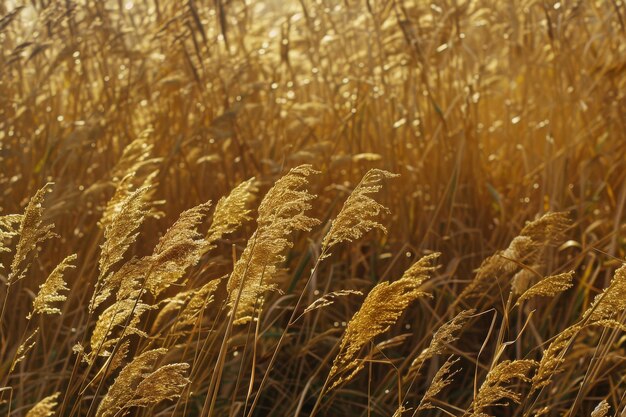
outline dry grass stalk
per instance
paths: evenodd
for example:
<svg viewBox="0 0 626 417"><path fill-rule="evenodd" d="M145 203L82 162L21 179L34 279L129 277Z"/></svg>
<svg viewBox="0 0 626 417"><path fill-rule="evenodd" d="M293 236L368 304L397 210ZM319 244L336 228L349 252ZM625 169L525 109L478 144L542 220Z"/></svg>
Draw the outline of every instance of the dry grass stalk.
<svg viewBox="0 0 626 417"><path fill-rule="evenodd" d="M58 404L57 400L61 392L57 392L53 394L44 398L40 401L32 408L26 413L26 417L49 417L55 414L55 409Z"/></svg>
<svg viewBox="0 0 626 417"><path fill-rule="evenodd" d="M517 303L518 304L528 299L538 296L549 297L553 297L566 290L572 287L572 282L574 274L574 270L564 273L546 277L527 290L518 298Z"/></svg>
<svg viewBox="0 0 626 417"><path fill-rule="evenodd" d="M591 417L606 417L609 413L611 408L606 399L604 399L595 407L591 414Z"/></svg>
<svg viewBox="0 0 626 417"><path fill-rule="evenodd" d="M259 298L266 291L275 289L276 285L273 281L279 265L284 259L283 252L293 244L287 239L290 234L296 231L309 231L320 222L305 215L305 211L311 208L310 202L316 197L301 188L307 185L309 176L318 172L308 165L302 165L291 170L276 182L263 199L258 210L258 226L241 256L237 261L230 276L227 286L229 307L234 315L236 324L242 324L249 321Z"/></svg>
<svg viewBox="0 0 626 417"><path fill-rule="evenodd" d="M15 353L13 362L11 365L10 372L13 372L17 364L24 360L29 352L32 350L36 343L35 336L39 333L39 328L36 328L21 344L17 349L16 353Z"/></svg>
<svg viewBox="0 0 626 417"><path fill-rule="evenodd" d="M125 407L147 407L158 403L162 401L175 399L180 396L183 389L190 381L185 376L189 368L188 363L177 363L162 366L155 371L145 376L143 380L138 385L134 393L134 397Z"/></svg>
<svg viewBox="0 0 626 417"><path fill-rule="evenodd" d="M531 392L536 391L550 384L554 375L559 372L561 366L564 362L564 357L565 351L568 347L572 338L576 336L582 327L579 325L573 325L562 331L551 343L548 348L544 351L536 372L532 379L532 385Z"/></svg>
<svg viewBox="0 0 626 417"><path fill-rule="evenodd" d="M176 221L159 240L150 259L150 263L144 287L156 297L171 285L177 283L183 275L186 269L196 264L199 260L206 243L201 234L196 230L205 217L210 207L210 202L206 202L183 212Z"/></svg>
<svg viewBox="0 0 626 417"><path fill-rule="evenodd" d="M370 195L378 192L382 187L381 182L385 179L397 177L398 175L383 170L375 169L371 169L364 176L346 200L340 212L332 222L329 231L325 236L322 243L322 253L326 253L331 248L337 244L343 242L350 242L359 239L366 233L372 229L376 228L386 233L386 228L374 219L382 212L388 212L387 208L373 199Z"/></svg>
<svg viewBox="0 0 626 417"><path fill-rule="evenodd" d="M85 356L85 360L89 362L93 360L95 356L109 356L111 352L107 350L116 345L120 339L120 336L116 336L120 330L122 335L127 336L135 334L145 338L147 334L139 328L139 322L143 314L147 311L156 308L139 301L139 303L133 297L117 301L110 306L101 313L92 332L90 342L91 352ZM135 297L140 296L136 292Z"/></svg>
<svg viewBox="0 0 626 417"><path fill-rule="evenodd" d="M458 358L453 360L450 356L436 373L418 406L417 411L435 408L435 407L432 403L433 399L446 387L452 383L454 375L460 371L458 370L451 372L452 366L460 360Z"/></svg>
<svg viewBox="0 0 626 417"><path fill-rule="evenodd" d="M339 290L326 294L312 302L303 312L303 315L311 311L326 307L332 305L335 301L338 298L350 295L363 295L362 291L352 290Z"/></svg>
<svg viewBox="0 0 626 417"><path fill-rule="evenodd" d="M106 229L114 218L116 213L120 211L122 205L132 192L143 185L154 185L151 189L146 192L144 199L146 201L152 201L148 210L148 215L152 217L159 217L160 213L155 210L155 205L160 203L153 200L153 196L156 189L154 182L159 172L157 166L161 162L161 158L150 158L154 148L154 144L150 143L149 138L152 131L148 129L141 133L138 138L128 144L123 151L122 155L110 174L112 184L116 187L114 195L107 203L100 221L98 224L101 228Z"/></svg>
<svg viewBox="0 0 626 417"><path fill-rule="evenodd" d="M401 405L395 410L395 411L392 417L402 417L404 413L410 410Z"/></svg>
<svg viewBox="0 0 626 417"><path fill-rule="evenodd" d="M42 205L46 194L50 192L52 184L47 184L39 190L30 200L21 219L18 233L19 237L7 282L9 286L21 279L25 276L29 264L23 265L31 253L36 250L37 246L46 240L56 236L52 231L54 224L43 224L43 209Z"/></svg>
<svg viewBox="0 0 626 417"><path fill-rule="evenodd" d="M206 236L207 246L207 251L220 239L225 235L233 232L243 223L251 219L250 214L249 204L254 198L257 191L255 178L250 178L240 184L231 191L228 196L222 197L216 205L211 225Z"/></svg>
<svg viewBox="0 0 626 417"><path fill-rule="evenodd" d="M602 293L597 295L589 308L584 312L583 319L592 322L605 319L612 318L626 309L626 264L616 270L612 279L608 287L604 289Z"/></svg>
<svg viewBox="0 0 626 417"><path fill-rule="evenodd" d="M33 302L33 308L27 317L29 319L36 314L61 314L61 310L57 307L53 306L52 303L63 302L68 298L58 292L63 291L68 291L69 289L63 279L63 274L67 269L76 267L72 264L78 256L74 254L65 258L51 273L46 280L40 287L39 291Z"/></svg>
<svg viewBox="0 0 626 417"><path fill-rule="evenodd" d="M540 408L535 412L533 414L534 417L539 417L545 415L546 415L553 409L549 406L545 406L541 408Z"/></svg>
<svg viewBox="0 0 626 417"><path fill-rule="evenodd" d="M519 268L518 263L525 263L536 264L543 249L559 242L570 223L567 214L562 212L548 212L539 218L527 224L518 235L512 240L507 249L485 259L478 269L475 278L463 291L459 297L465 299L479 297L485 294L491 287L493 283L512 274Z"/></svg>
<svg viewBox="0 0 626 417"><path fill-rule="evenodd" d="M216 290L221 280L213 280L197 289L181 292L173 297L164 300L165 305L160 309L151 330L155 334L165 323L166 319L174 313L180 311L174 324L174 330L179 330L183 328L194 324L201 310L213 302L213 294Z"/></svg>
<svg viewBox="0 0 626 417"><path fill-rule="evenodd" d="M18 214L13 214L9 215L0 216L0 252L10 252L10 248L5 246L6 241L7 241L18 235L19 231L19 224L21 223L23 215ZM4 267L0 262L0 268L4 268Z"/></svg>
<svg viewBox="0 0 626 417"><path fill-rule="evenodd" d="M491 415L485 412L490 407L501 405L506 405L500 401L508 400L519 404L521 399L521 394L516 392L505 386L514 379L518 379L528 382L531 380L526 376L528 372L538 364L532 360L516 360L514 361L503 361L490 370L485 379L472 403L470 417L487 417Z"/></svg>
<svg viewBox="0 0 626 417"><path fill-rule="evenodd" d="M132 243L134 243L138 234L138 229L145 219L148 213L149 204L146 200L147 193L150 191L151 186L142 186L125 197L119 206L119 210L112 214L111 218L105 221L104 236L105 240L101 247L101 253L99 261L100 276L105 278L96 284L101 286L94 291L94 296L92 306L92 310L99 304L94 301L105 299L112 290L111 286L107 283L107 278L112 267L120 261Z"/></svg>
<svg viewBox="0 0 626 417"><path fill-rule="evenodd" d="M125 409L135 406L147 407L163 400L177 397L189 381L182 375L188 368L188 364L178 364L166 365L150 373L146 373L155 366L156 362L164 356L167 350L162 348L143 352L122 369L102 400L96 412L96 417L111 417L123 413Z"/></svg>
<svg viewBox="0 0 626 417"><path fill-rule="evenodd" d="M446 323L436 330L428 347L421 352L412 362L408 371L404 379L406 381L418 375L421 368L426 361L434 356L445 353L448 346L458 339L458 332L475 312L475 310L465 310L457 314L453 319Z"/></svg>
<svg viewBox="0 0 626 417"><path fill-rule="evenodd" d="M358 357L358 353L376 336L386 331L393 325L409 304L419 297L428 296L429 294L421 290L422 283L428 278L428 274L435 268L429 264L440 254L432 254L422 258L409 268L401 278L394 282L382 282L376 285L367 296L360 308L348 324L340 345L340 352L335 358L327 380L333 383L328 387L328 392L341 384L349 381L364 367L363 362Z"/></svg>

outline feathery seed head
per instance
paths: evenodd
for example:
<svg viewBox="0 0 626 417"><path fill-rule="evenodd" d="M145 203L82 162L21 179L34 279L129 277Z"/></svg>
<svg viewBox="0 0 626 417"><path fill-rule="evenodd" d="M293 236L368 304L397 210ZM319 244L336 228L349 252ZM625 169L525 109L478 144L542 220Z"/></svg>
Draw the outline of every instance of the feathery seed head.
<svg viewBox="0 0 626 417"><path fill-rule="evenodd" d="M57 392L53 394L44 398L40 401L32 408L27 412L26 417L49 417L55 414L54 408L59 404L57 400L61 392Z"/></svg>
<svg viewBox="0 0 626 417"><path fill-rule="evenodd" d="M145 378L145 374L155 366L156 362L164 356L168 349L161 348L144 352L135 358L121 370L119 374L100 403L96 413L96 417L112 417L123 411L130 402L134 400L137 387Z"/></svg>
<svg viewBox="0 0 626 417"><path fill-rule="evenodd" d="M422 365L429 359L437 355L443 354L446 350L448 346L458 339L458 332L475 312L474 309L462 311L451 320L437 329L433 335L430 345L425 349L413 360L405 377L405 381L419 374Z"/></svg>
<svg viewBox="0 0 626 417"><path fill-rule="evenodd" d="M373 199L370 195L378 192L382 187L381 183L384 179L393 178L400 175L377 169L373 169L368 171L346 200L340 212L332 222L329 230L325 236L322 243L323 253L339 243L347 241L350 242L358 239L372 229L376 228L386 232L386 228L374 219L382 212L388 212L387 208Z"/></svg>
<svg viewBox="0 0 626 417"><path fill-rule="evenodd" d="M100 276L103 277L107 275L113 265L122 259L126 251L135 240L138 234L137 230L145 219L148 212L149 203L145 198L151 186L143 186L132 192L122 200L119 210L114 213L110 220L105 222L104 235L105 240L101 247L101 253L99 261Z"/></svg>
<svg viewBox="0 0 626 417"><path fill-rule="evenodd" d="M24 360L26 356L30 351L35 346L36 342L35 336L38 334L39 328L36 328L24 341L18 348L16 352L14 361L11 365L10 372L13 372L17 364Z"/></svg>
<svg viewBox="0 0 626 417"><path fill-rule="evenodd" d="M429 255L426 260L418 261L419 267L409 268L401 278L394 282L381 282L372 289L357 312L349 322L340 345L340 351L333 363L328 379L333 382L328 391L333 389L340 384L350 380L364 367L363 362L358 359L358 354L365 345L378 335L385 332L394 324L405 309L417 298L430 295L419 288L425 279L425 271L432 269L426 264L437 257L433 255Z"/></svg>
<svg viewBox="0 0 626 417"><path fill-rule="evenodd" d="M566 213L560 212L548 212L539 218L528 223L522 230L510 243L507 249L485 259L477 270L475 278L461 293L460 298L473 298L481 296L490 289L493 284L504 277L509 277L517 271L520 263L529 264L537 264L541 254L545 248L555 244L562 238L564 232L569 225L569 219ZM516 286L522 283L518 282Z"/></svg>
<svg viewBox="0 0 626 417"><path fill-rule="evenodd" d="M210 207L211 202L206 202L181 213L178 219L166 232L160 239L151 257L149 269L144 287L156 297L171 285L178 282L187 268L196 264L202 255L205 244L204 237L196 230L204 219Z"/></svg>
<svg viewBox="0 0 626 417"><path fill-rule="evenodd" d="M261 294L276 287L274 279L280 265L284 260L284 251L293 245L288 238L294 231L310 231L315 225L319 224L318 220L308 217L304 212L311 208L310 202L316 197L301 189L308 183L308 176L318 172L308 165L303 165L292 169L284 176L277 181L264 197L258 209L257 228L234 267L227 284L229 306L237 324L242 324L249 321Z"/></svg>
<svg viewBox="0 0 626 417"><path fill-rule="evenodd" d="M23 265L29 255L36 249L37 245L46 240L56 236L52 231L54 224L43 225L43 209L42 205L46 194L51 191L52 184L48 183L36 192L29 202L21 219L18 233L19 239L11 266L11 270L8 279L8 286L24 277L28 267Z"/></svg>
<svg viewBox="0 0 626 417"><path fill-rule="evenodd" d="M537 370L535 374L532 378L532 384L531 393L536 391L550 384L552 377L560 371L559 367L564 361L564 354L573 338L578 334L582 327L581 325L573 325L562 331L551 343L548 348L544 351Z"/></svg>
<svg viewBox="0 0 626 417"><path fill-rule="evenodd" d="M446 387L452 383L454 375L460 371L458 370L451 372L452 366L460 360L457 358L453 360L450 356L436 373L417 408L418 411L435 408L431 401Z"/></svg>
<svg viewBox="0 0 626 417"><path fill-rule="evenodd" d="M63 302L68 298L58 292L63 291L69 291L63 278L65 270L76 267L71 263L76 260L77 256L75 253L65 258L51 273L46 280L41 286L37 295L33 302L33 310L28 316L29 320L34 314L61 314L61 310L57 307L52 306L52 303Z"/></svg>
<svg viewBox="0 0 626 417"><path fill-rule="evenodd" d="M489 407L506 404L499 402L507 399L515 403L519 403L521 398L520 394L505 386L509 382L514 379L519 379L528 382L531 380L526 376L528 372L538 364L532 360L519 360L509 361L508 360L500 363L490 370L485 379L471 405L472 412L470 417L489 416L485 411Z"/></svg>
<svg viewBox="0 0 626 417"><path fill-rule="evenodd" d="M611 408L606 399L604 399L595 407L591 414L591 417L606 417L610 411L610 407Z"/></svg>
<svg viewBox="0 0 626 417"><path fill-rule="evenodd" d="M164 300L165 306L161 308L153 324L152 329L153 333L162 327L167 317L176 312L180 312L174 324L174 329L178 330L188 326L192 326L195 322L202 309L213 302L213 295L222 279L217 279L211 281L199 288L182 292L171 298Z"/></svg>
<svg viewBox="0 0 626 417"><path fill-rule="evenodd" d="M537 242L543 242L548 245L553 245L558 243L563 238L563 234L571 224L569 216L567 212L548 212L535 220L528 222L519 234L522 236L527 236Z"/></svg>
<svg viewBox="0 0 626 417"><path fill-rule="evenodd" d="M137 386L134 393L134 398L126 404L126 407L148 407L165 400L171 400L180 396L183 389L191 381L185 376L190 366L186 363L176 363L162 366L153 372L145 376L144 378Z"/></svg>
<svg viewBox="0 0 626 417"><path fill-rule="evenodd" d="M573 285L572 282L574 274L574 271L570 271L565 273L549 276L543 279L524 292L517 300L517 304L519 304L523 301L536 296L553 297L562 292L568 289Z"/></svg>
<svg viewBox="0 0 626 417"><path fill-rule="evenodd" d="M18 234L19 226L22 220L23 216L19 214L11 214L9 215L0 216L0 252L10 252L10 249L8 247L4 246L6 242ZM0 264L0 268L3 268L2 264Z"/></svg>
<svg viewBox="0 0 626 417"><path fill-rule="evenodd" d="M211 248L214 243L225 235L233 232L244 222L250 220L250 210L248 206L250 202L255 196L257 190L255 178L251 178L243 182L233 189L228 196L222 197L218 202L214 211L212 223L207 234L207 250Z"/></svg>
<svg viewBox="0 0 626 417"><path fill-rule="evenodd" d="M594 321L611 318L622 312L626 309L626 263L616 270L612 279L608 287L601 293L597 295L589 308L583 313L583 318Z"/></svg>
<svg viewBox="0 0 626 417"><path fill-rule="evenodd" d="M139 322L143 314L147 311L156 308L131 298L118 300L102 312L92 332L90 342L91 352L85 356L85 360L89 362L93 360L96 356L109 356L111 352L107 351L119 341L120 336L113 336L118 333L118 328L128 322L127 326L122 330L125 336L136 334L142 337L147 337L146 333L139 329ZM136 299L139 294L133 294Z"/></svg>

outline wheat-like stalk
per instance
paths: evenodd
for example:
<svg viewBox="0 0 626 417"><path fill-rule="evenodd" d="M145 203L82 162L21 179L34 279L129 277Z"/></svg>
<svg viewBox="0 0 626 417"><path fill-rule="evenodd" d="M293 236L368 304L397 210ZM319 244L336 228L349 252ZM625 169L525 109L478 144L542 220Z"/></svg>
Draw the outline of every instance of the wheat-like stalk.
<svg viewBox="0 0 626 417"><path fill-rule="evenodd" d="M472 403L470 417L485 417L492 416L485 411L490 407L501 405L506 405L500 401L507 400L520 404L521 394L514 391L505 385L514 379L519 379L523 381L529 382L530 380L527 376L530 370L538 364L532 360L515 360L513 361L504 361L498 364L490 370L485 379Z"/></svg>
<svg viewBox="0 0 626 417"><path fill-rule="evenodd" d="M406 381L418 375L423 364L429 359L437 355L444 354L448 346L458 339L458 332L475 312L475 310L465 310L457 314L454 318L437 329L433 335L431 342L428 347L421 352L412 362L405 376L404 380Z"/></svg>
<svg viewBox="0 0 626 417"><path fill-rule="evenodd" d="M33 349L36 344L36 340L35 338L39 331L39 328L36 328L20 345L17 349L12 363L10 368L10 372L13 372L17 364L24 360L29 352Z"/></svg>
<svg viewBox="0 0 626 417"><path fill-rule="evenodd" d="M606 399L604 399L595 407L591 414L591 417L606 417L609 413L611 408Z"/></svg>
<svg viewBox="0 0 626 417"><path fill-rule="evenodd" d="M199 288L181 292L170 298L164 300L164 305L159 311L151 330L153 333L159 330L163 325L168 316L180 311L174 324L174 329L179 330L183 328L194 324L199 313L204 308L213 302L213 294L216 290L221 280L213 280Z"/></svg>
<svg viewBox="0 0 626 417"><path fill-rule="evenodd" d="M186 269L196 264L200 258L205 245L205 241L197 229L200 224L204 219L210 207L210 202L206 202L183 212L176 221L159 240L150 259L149 272L143 286L156 297L171 285L177 283L183 275Z"/></svg>
<svg viewBox="0 0 626 417"><path fill-rule="evenodd" d="M408 269L400 279L394 282L381 282L372 289L357 312L349 322L340 345L340 352L335 358L327 380L332 382L328 389L328 392L341 384L350 381L364 366L358 355L362 348L378 335L386 331L393 325L409 304L419 297L430 295L421 289L422 283L429 277L429 273L435 268L430 263L440 255L436 253L423 257Z"/></svg>
<svg viewBox="0 0 626 417"><path fill-rule="evenodd" d="M34 407L33 407L27 412L25 417L49 417L55 414L55 409L58 404L57 400L61 392L57 392L40 400Z"/></svg>
<svg viewBox="0 0 626 417"><path fill-rule="evenodd" d="M372 229L376 228L386 233L386 228L374 219L381 212L388 212L387 208L373 199L370 195L378 192L382 187L381 182L385 179L397 177L399 175L378 169L372 169L367 172L346 200L340 212L332 222L329 230L322 241L322 253L326 253L332 247L342 242L350 242L359 239L366 233Z"/></svg>
<svg viewBox="0 0 626 417"><path fill-rule="evenodd" d="M74 254L68 256L55 267L46 280L40 287L39 291L33 302L33 307L31 313L26 317L29 319L36 314L62 314L59 308L52 305L53 303L64 302L67 297L59 292L69 290L63 278L64 273L67 269L76 267L72 264L76 259L78 255Z"/></svg>
<svg viewBox="0 0 626 417"><path fill-rule="evenodd" d="M19 224L21 223L23 216L20 214L13 214L9 215L0 216L0 252L10 252L10 248L5 246L6 241L7 241L18 235L19 231ZM0 262L0 268L3 269L4 267Z"/></svg>
<svg viewBox="0 0 626 417"><path fill-rule="evenodd" d="M91 352L85 356L85 360L89 362L96 356L110 356L109 349L117 344L120 339L117 335L118 327L124 326L121 334L126 336L134 334L144 337L148 335L138 327L142 315L147 311L156 308L139 301L135 298L131 297L126 299L118 300L101 313L92 332L90 342ZM133 296L138 297L138 292Z"/></svg>
<svg viewBox="0 0 626 417"><path fill-rule="evenodd" d="M217 240L221 239L225 235L234 232L241 224L250 219L250 209L248 208L250 201L254 199L257 191L256 182L255 178L250 178L237 186L228 195L221 198L216 205L211 225L206 236L207 246L207 250L211 248Z"/></svg>
<svg viewBox="0 0 626 417"><path fill-rule="evenodd" d="M459 358L453 359L450 356L446 361L439 369L436 373L420 402L416 410L419 411L435 408L432 402L437 395L446 387L452 383L454 375L459 372L459 370L451 371L453 365L459 361Z"/></svg>
<svg viewBox="0 0 626 417"><path fill-rule="evenodd" d="M554 375L560 371L560 367L564 362L564 356L565 352L569 346L571 339L577 335L583 326L577 324L567 328L557 335L555 339L551 342L549 346L543 353L536 372L532 379L531 393L549 385Z"/></svg>
<svg viewBox="0 0 626 417"><path fill-rule="evenodd" d="M507 248L485 259L477 270L475 277L460 295L460 299L469 299L479 297L485 294L495 282L514 273L522 263L536 264L543 249L559 242L570 223L567 214L562 212L549 212L529 223L521 231L519 235L512 240Z"/></svg>
<svg viewBox="0 0 626 417"><path fill-rule="evenodd" d="M166 399L177 398L188 381L183 375L189 366L183 363L166 365L150 373L146 373L165 355L167 349L161 348L144 352L135 358L123 368L100 403L96 413L96 417L111 417L123 413L125 409L135 406L146 407Z"/></svg>
<svg viewBox="0 0 626 417"><path fill-rule="evenodd" d="M549 276L544 278L524 292L517 300L517 305L526 300L537 296L552 297L570 288L571 288L574 274L574 271L570 271L565 273Z"/></svg>
<svg viewBox="0 0 626 417"><path fill-rule="evenodd" d="M311 208L310 202L316 197L301 188L308 184L308 176L318 172L308 165L303 165L292 169L275 183L263 199L258 209L257 228L234 267L227 284L229 306L237 324L249 322L255 305L263 293L276 288L274 279L278 266L284 259L283 252L293 244L287 239L290 234L296 231L309 231L320 222L307 216L304 212Z"/></svg>
<svg viewBox="0 0 626 417"><path fill-rule="evenodd" d="M583 315L583 320L596 321L611 318L626 310L626 263L616 270L608 287L604 289L602 293L597 295L591 305Z"/></svg>
<svg viewBox="0 0 626 417"><path fill-rule="evenodd" d="M112 267L120 261L132 243L136 240L138 233L138 229L145 219L148 213L149 208L149 204L147 200L147 195L151 188L151 185L145 185L132 192L125 197L120 205L118 210L105 222L104 235L105 240L101 247L101 253L99 261L100 278L96 284L97 286L95 290L90 308L93 311L98 304L95 300L101 300L105 299L111 291L111 287L107 282L107 278Z"/></svg>
<svg viewBox="0 0 626 417"><path fill-rule="evenodd" d="M39 244L52 237L56 236L52 230L55 224L43 224L43 209L42 205L46 194L50 192L52 184L49 183L37 191L34 196L30 199L21 218L19 229L17 233L19 237L7 282L9 286L21 279L25 276L29 264L24 265L29 255L36 249Z"/></svg>

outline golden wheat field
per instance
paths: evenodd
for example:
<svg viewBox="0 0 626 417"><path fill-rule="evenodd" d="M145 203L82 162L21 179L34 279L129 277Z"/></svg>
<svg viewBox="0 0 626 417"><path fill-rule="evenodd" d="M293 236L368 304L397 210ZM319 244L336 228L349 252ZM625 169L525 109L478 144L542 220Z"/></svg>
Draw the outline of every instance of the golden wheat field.
<svg viewBox="0 0 626 417"><path fill-rule="evenodd" d="M223 416L228 417L443 417L626 416L626 3L617 0L6 0L0 2L0 415L11 417Z"/></svg>

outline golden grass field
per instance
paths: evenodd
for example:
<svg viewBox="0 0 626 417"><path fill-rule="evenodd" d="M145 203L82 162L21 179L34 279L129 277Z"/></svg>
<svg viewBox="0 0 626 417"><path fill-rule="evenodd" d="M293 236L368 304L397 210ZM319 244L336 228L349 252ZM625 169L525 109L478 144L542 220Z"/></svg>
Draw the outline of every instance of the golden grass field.
<svg viewBox="0 0 626 417"><path fill-rule="evenodd" d="M452 417L625 416L626 405L626 4L621 0L5 0L0 9L0 415L33 417L208 416Z"/></svg>

